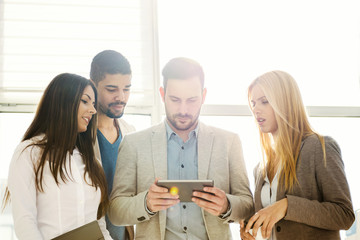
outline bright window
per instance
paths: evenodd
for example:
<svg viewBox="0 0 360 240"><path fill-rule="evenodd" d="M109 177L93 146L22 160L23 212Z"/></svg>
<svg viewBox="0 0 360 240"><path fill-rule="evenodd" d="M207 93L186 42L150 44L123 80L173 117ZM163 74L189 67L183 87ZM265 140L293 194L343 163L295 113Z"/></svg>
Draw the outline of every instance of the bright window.
<svg viewBox="0 0 360 240"><path fill-rule="evenodd" d="M261 157L257 131L247 106L246 90L249 82L264 72L276 69L287 71L297 80L311 115L310 122L319 133L332 136L340 145L355 209L360 209L360 191L357 187L358 172L357 141L360 131L360 81L360 21L358 11L360 5L357 0L305 0L301 1L273 0L246 1L232 0L211 1L205 0L109 0L105 1L89 0L23 0L19 1L3 0L0 4L0 133L0 148L2 159L0 166L0 192L4 191L9 163L14 150L30 123L42 92L47 83L61 72L73 72L88 78L91 60L95 54L105 49L114 49L124 54L130 61L133 72L131 97L124 118L134 124L138 131L159 122L164 111L159 99L158 88L161 82L159 71L170 58L181 56L193 58L203 64L208 92L201 118L205 123L238 133L242 141L249 179L253 190L253 177L252 170ZM14 239L11 215L7 212L0 216L0 239ZM239 239L237 225L232 224L234 239Z"/></svg>
<svg viewBox="0 0 360 240"><path fill-rule="evenodd" d="M164 65L169 59L178 56L184 56L192 58L198 61L203 65L205 73L205 84L209 90L206 104L246 104L246 90L249 82L261 74L271 70L283 70L288 72L298 81L306 105L333 106L360 106L359 69L359 61L360 23L358 11L360 4L355 0L345 1L309 0L297 1L275 0L246 1L230 0L217 1L197 0L158 0L159 19L160 66Z"/></svg>

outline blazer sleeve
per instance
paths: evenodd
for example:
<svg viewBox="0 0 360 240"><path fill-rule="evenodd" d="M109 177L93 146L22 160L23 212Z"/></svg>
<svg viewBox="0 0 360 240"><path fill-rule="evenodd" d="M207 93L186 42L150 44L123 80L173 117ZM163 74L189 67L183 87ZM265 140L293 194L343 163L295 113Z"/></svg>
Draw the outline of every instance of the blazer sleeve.
<svg viewBox="0 0 360 240"><path fill-rule="evenodd" d="M225 218L227 222L230 223L234 221L237 222L242 219L246 219L250 217L254 212L254 207L252 194L249 185L249 181L243 154L241 142L238 135L234 135L234 136L229 152L229 167L230 171L229 175L230 179L230 192L227 197L231 205L232 211L229 217Z"/></svg>
<svg viewBox="0 0 360 240"><path fill-rule="evenodd" d="M24 142L22 142L15 151L10 165L8 179L8 185L11 196L12 213L13 215L15 232L18 238L22 240L43 239L42 235L38 227L37 218L37 203L36 197L37 193L35 185L35 175L31 154L33 147L26 147Z"/></svg>
<svg viewBox="0 0 360 240"><path fill-rule="evenodd" d="M139 193L137 191L137 157L136 148L128 141L126 136L125 136L120 146L114 179L112 192L110 198L110 205L108 215L111 222L116 225L133 225L146 220L150 220L150 216L145 209L145 199L147 191Z"/></svg>
<svg viewBox="0 0 360 240"><path fill-rule="evenodd" d="M285 220L293 221L306 224L318 228L330 230L338 230L350 228L355 218L352 205L348 183L345 174L344 167L339 146L333 139L326 137L325 139L326 159L325 163L320 141L316 141L316 143L312 144L313 154L313 158L315 169L315 177L317 186L311 186L319 189L320 200L313 200L289 194L287 195L288 201L288 208Z"/></svg>

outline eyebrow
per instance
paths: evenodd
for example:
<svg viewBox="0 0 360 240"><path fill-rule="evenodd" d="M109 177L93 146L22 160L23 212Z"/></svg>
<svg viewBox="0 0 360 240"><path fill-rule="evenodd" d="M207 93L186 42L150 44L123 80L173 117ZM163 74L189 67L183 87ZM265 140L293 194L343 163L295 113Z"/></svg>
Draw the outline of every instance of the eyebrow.
<svg viewBox="0 0 360 240"><path fill-rule="evenodd" d="M170 98L174 98L178 99L180 98L172 95L169 95Z"/></svg>
<svg viewBox="0 0 360 240"><path fill-rule="evenodd" d="M199 96L192 96L194 97L190 97L185 100L200 98L199 97ZM171 95L168 96L171 98L181 99L179 97Z"/></svg>
<svg viewBox="0 0 360 240"><path fill-rule="evenodd" d="M104 87L114 88L118 88L118 86L114 85L107 85ZM131 84L127 85L126 84L125 88L130 88L131 86Z"/></svg>
<svg viewBox="0 0 360 240"><path fill-rule="evenodd" d="M188 98L188 100L195 99L199 98L199 96L195 96Z"/></svg>
<svg viewBox="0 0 360 240"><path fill-rule="evenodd" d="M89 96L89 95L85 93L86 94L82 94L88 97L90 101L91 100L93 99Z"/></svg>
<svg viewBox="0 0 360 240"><path fill-rule="evenodd" d="M117 88L117 86L115 85L107 85L104 87Z"/></svg>
<svg viewBox="0 0 360 240"><path fill-rule="evenodd" d="M262 100L263 98L267 99L266 98L265 94L264 96L258 98L257 100Z"/></svg>

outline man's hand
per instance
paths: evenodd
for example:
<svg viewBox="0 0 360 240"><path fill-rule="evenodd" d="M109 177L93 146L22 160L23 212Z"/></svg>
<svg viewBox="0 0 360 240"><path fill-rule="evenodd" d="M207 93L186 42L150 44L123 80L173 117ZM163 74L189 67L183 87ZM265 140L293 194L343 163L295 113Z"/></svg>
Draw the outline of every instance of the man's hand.
<svg viewBox="0 0 360 240"><path fill-rule="evenodd" d="M178 195L174 195L170 194L167 188L157 186L157 184L158 178L156 178L155 182L150 186L146 199L147 208L152 212L157 212L161 210L164 210L180 202L179 197Z"/></svg>
<svg viewBox="0 0 360 240"><path fill-rule="evenodd" d="M224 191L218 188L214 187L206 187L203 189L205 192L194 191L192 201L196 203L197 205L213 215L218 216L221 214L227 213L226 212L228 208L228 200ZM203 199L198 199L201 198Z"/></svg>

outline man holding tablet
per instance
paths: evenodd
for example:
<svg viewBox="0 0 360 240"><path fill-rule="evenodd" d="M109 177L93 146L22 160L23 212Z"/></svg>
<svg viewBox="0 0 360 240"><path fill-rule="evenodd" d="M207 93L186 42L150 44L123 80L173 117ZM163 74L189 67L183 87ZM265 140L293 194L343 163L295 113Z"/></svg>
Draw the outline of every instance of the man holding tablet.
<svg viewBox="0 0 360 240"><path fill-rule="evenodd" d="M145 130L126 136L120 146L110 203L109 216L112 223L116 225L131 225L136 224L136 239L231 239L231 232L228 223L237 222L242 219L246 219L253 214L253 201L243 157L241 143L239 137L234 133L205 125L198 120L201 108L206 96L206 88L204 88L204 75L202 67L195 61L185 58L174 58L167 63L163 70L163 85L160 89L160 93L165 106L166 120L162 123ZM214 186L206 186L200 191L194 191L190 202L180 202L179 194L170 193L169 189L156 183L160 180L213 180Z"/></svg>

